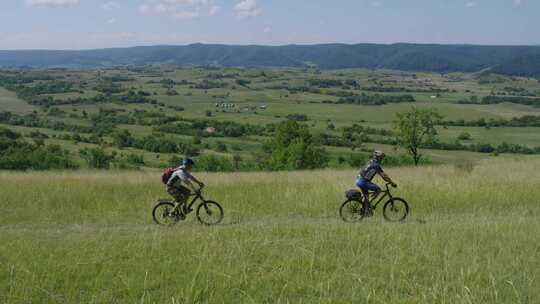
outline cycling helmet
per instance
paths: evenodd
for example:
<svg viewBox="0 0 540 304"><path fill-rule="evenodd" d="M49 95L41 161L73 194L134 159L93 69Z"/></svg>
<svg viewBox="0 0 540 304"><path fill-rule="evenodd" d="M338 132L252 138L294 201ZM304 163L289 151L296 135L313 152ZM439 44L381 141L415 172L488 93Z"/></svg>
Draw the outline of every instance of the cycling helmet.
<svg viewBox="0 0 540 304"><path fill-rule="evenodd" d="M381 160L385 157L385 153L384 152L379 150L375 150L373 153L373 157L377 159L377 160Z"/></svg>
<svg viewBox="0 0 540 304"><path fill-rule="evenodd" d="M195 164L193 160L189 158L186 159L185 158L182 162L182 165L185 166L191 165L192 167Z"/></svg>

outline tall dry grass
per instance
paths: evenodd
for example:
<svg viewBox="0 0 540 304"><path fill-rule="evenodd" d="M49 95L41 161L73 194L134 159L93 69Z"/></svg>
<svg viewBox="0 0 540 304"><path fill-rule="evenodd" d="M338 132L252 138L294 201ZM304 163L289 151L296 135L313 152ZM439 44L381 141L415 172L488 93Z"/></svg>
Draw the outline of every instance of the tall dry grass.
<svg viewBox="0 0 540 304"><path fill-rule="evenodd" d="M354 303L533 303L540 298L539 278L540 272L540 173L540 158L495 159L468 166L443 166L392 169L388 172L400 185L394 194L406 198L413 209L409 220L403 224L385 223L377 211L375 218L353 225L341 222L336 214L345 190L352 188L356 171L334 171L222 174L204 174L200 176L208 185L206 195L222 204L227 215L223 225L209 228L201 226L191 219L172 228L157 227L151 221L151 209L156 198L166 196L158 174L138 172L66 172L0 173L0 303Z"/></svg>

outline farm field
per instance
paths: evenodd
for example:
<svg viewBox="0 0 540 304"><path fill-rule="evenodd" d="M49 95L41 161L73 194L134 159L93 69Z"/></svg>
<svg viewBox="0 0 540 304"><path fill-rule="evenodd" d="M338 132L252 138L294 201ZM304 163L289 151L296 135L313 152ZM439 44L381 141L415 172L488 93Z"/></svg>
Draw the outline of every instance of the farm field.
<svg viewBox="0 0 540 304"><path fill-rule="evenodd" d="M14 130L22 141L48 145L57 145L66 150L75 167L84 168L91 167L84 158L81 150L99 148L114 156L110 166L117 168L162 168L171 164L179 157L212 155L231 163L241 171L259 170L265 143L272 137L276 124L293 119L308 128L315 142L329 152L329 168L348 168L358 166L353 155L367 156L374 145L392 149L395 142L394 122L397 114L409 111L412 107L437 110L444 117L437 127L437 143L425 148L427 162L442 163L461 161L462 156L468 159L490 158L492 154L540 154L540 83L537 79L482 73L452 73L448 74L383 70L347 69L341 70L232 68L164 66L127 66L83 70L59 69L0 70L0 128ZM390 153L399 158L406 153L402 149ZM345 138L345 131L353 134L352 138Z"/></svg>
<svg viewBox="0 0 540 304"><path fill-rule="evenodd" d="M343 223L336 214L345 190L352 188L356 170L332 170L262 173L206 173L199 176L208 184L206 196L221 202L227 216L222 224L214 227L200 226L193 217L171 228L159 227L152 223L150 212L154 201L164 195L158 172L83 171L67 172L0 172L0 303L362 303L535 303L540 296L537 286L540 274L540 207L539 156L500 156L464 164L393 168L386 171L400 184L393 194L406 198L411 205L411 214L405 223L395 224L384 222L379 209L374 217L356 224Z"/></svg>

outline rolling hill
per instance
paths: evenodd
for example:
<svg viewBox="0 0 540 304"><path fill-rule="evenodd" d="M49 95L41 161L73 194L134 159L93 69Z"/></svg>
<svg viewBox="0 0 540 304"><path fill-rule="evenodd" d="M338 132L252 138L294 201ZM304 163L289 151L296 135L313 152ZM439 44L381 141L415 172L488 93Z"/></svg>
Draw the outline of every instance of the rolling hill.
<svg viewBox="0 0 540 304"><path fill-rule="evenodd" d="M96 67L101 66L155 64L201 65L261 67L303 67L314 66L322 69L365 68L373 69L378 68L415 71L446 72L473 72L490 69L503 74L536 77L540 76L540 46L491 46L416 44L356 44L352 45L346 44L292 45L279 46L192 44L184 46L149 46L125 48L68 51L64 50L30 50L0 51L0 67L34 67L39 68L62 67Z"/></svg>

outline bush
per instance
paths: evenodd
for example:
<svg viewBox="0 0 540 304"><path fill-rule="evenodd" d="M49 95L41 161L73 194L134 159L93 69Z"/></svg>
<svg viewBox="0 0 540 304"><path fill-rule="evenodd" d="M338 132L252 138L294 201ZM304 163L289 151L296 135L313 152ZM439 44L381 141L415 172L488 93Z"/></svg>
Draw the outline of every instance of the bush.
<svg viewBox="0 0 540 304"><path fill-rule="evenodd" d="M103 169L109 169L111 161L115 159L115 153L111 154L107 154L105 150L100 147L95 148L86 148L79 151L80 155L86 162L90 168Z"/></svg>
<svg viewBox="0 0 540 304"><path fill-rule="evenodd" d="M341 104L349 104L372 105L381 105L389 103L405 103L414 102L415 98L411 95L408 94L404 95L382 95L378 94L370 95L363 93L360 95L355 95L347 97L343 97L336 103Z"/></svg>
<svg viewBox="0 0 540 304"><path fill-rule="evenodd" d="M220 152L227 152L228 150L227 145L220 141L217 141L215 144L215 151Z"/></svg>
<svg viewBox="0 0 540 304"><path fill-rule="evenodd" d="M471 140L472 137L471 137L470 133L466 132L462 132L457 138L457 139L462 140Z"/></svg>
<svg viewBox="0 0 540 304"><path fill-rule="evenodd" d="M199 157L195 160L196 164L195 170L199 171L214 172L233 171L233 164L228 158L220 156L212 155L204 155Z"/></svg>
<svg viewBox="0 0 540 304"><path fill-rule="evenodd" d="M324 168L328 163L328 154L324 149L314 143L313 139L306 126L298 124L296 121L287 121L278 125L273 139L264 146L269 155L266 161L266 167L271 170L290 170L307 169Z"/></svg>
<svg viewBox="0 0 540 304"><path fill-rule="evenodd" d="M35 144L32 144L18 140L21 136L17 133L5 128L0 128L0 169L15 170L23 170L32 169L37 170L60 169L66 169L77 168L77 164L72 160L68 151L57 145L44 145L42 140L38 139Z"/></svg>
<svg viewBox="0 0 540 304"><path fill-rule="evenodd" d="M290 114L286 116L287 119L295 121L308 121L308 116L304 114L294 113L296 114Z"/></svg>
<svg viewBox="0 0 540 304"><path fill-rule="evenodd" d="M476 147L477 151L477 152L484 153L491 153L495 151L495 148L489 144L481 144Z"/></svg>

